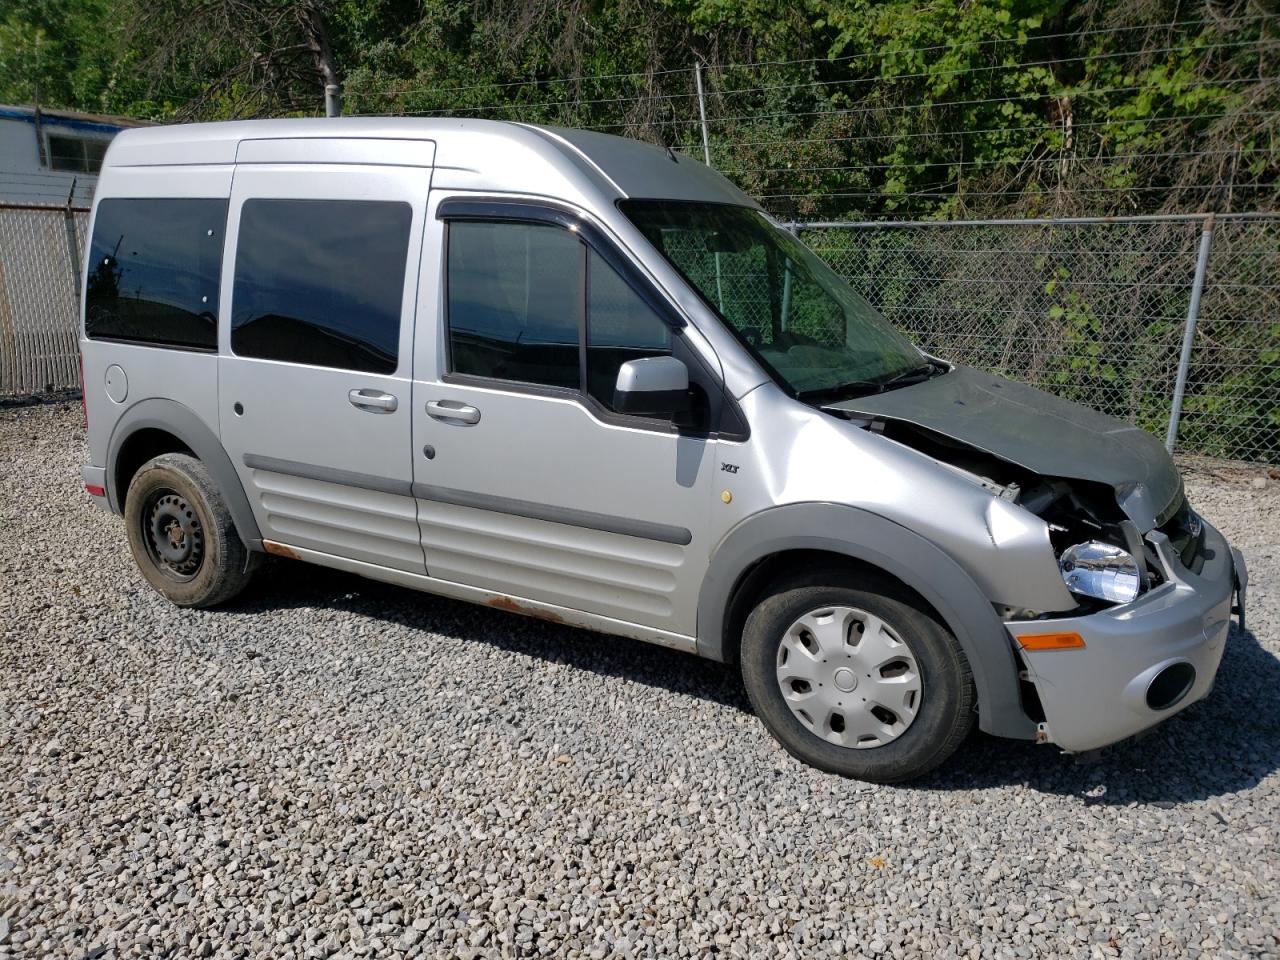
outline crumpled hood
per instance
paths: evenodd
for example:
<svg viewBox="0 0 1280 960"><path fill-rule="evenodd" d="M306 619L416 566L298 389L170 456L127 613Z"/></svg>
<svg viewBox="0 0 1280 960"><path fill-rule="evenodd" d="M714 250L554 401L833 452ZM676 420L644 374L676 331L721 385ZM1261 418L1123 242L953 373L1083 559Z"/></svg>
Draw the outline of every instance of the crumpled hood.
<svg viewBox="0 0 1280 960"><path fill-rule="evenodd" d="M1121 509L1145 533L1172 512L1181 502L1182 480L1161 443L1145 431L1038 389L970 368L957 366L950 372L919 384L826 405L828 409L904 422L933 431L1044 476L1098 482L1115 488Z"/></svg>

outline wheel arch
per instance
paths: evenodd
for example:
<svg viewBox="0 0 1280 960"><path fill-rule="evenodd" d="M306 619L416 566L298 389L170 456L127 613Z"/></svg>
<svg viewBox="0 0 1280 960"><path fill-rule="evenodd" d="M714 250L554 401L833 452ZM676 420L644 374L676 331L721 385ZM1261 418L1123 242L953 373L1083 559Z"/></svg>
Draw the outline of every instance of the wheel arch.
<svg viewBox="0 0 1280 960"><path fill-rule="evenodd" d="M855 568L869 568L894 578L923 599L957 638L972 670L979 706L979 727L992 734L1023 739L1033 739L1037 727L1022 707L1016 662L1007 632L984 594L967 572L937 545L897 523L860 508L839 504L814 502L775 507L749 517L731 530L715 549L699 595L696 644L700 655L723 662L735 662L744 606L754 599L778 570L793 560L810 564L824 557Z"/></svg>
<svg viewBox="0 0 1280 960"><path fill-rule="evenodd" d="M123 513L125 495L132 477L144 462L162 453L177 452L188 453L200 460L209 471L225 501L234 521L237 533L248 549L258 551L262 549L261 535L243 487L230 458L213 430L190 408L174 400L151 398L135 404L117 420L109 441L106 469L108 502L114 512Z"/></svg>

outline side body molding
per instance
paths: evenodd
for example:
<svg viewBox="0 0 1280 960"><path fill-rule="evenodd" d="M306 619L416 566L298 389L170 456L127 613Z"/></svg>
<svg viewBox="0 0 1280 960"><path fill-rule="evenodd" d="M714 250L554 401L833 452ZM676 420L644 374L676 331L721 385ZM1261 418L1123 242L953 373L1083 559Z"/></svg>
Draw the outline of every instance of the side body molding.
<svg viewBox="0 0 1280 960"><path fill-rule="evenodd" d="M239 535L250 550L262 551L262 537L243 487L231 460L213 430L188 407L170 399L152 398L140 402L128 409L116 422L109 443L107 461L108 495L111 508L118 513L123 513L125 491L117 489L114 480L119 455L129 437L141 430L154 429L166 432L178 438L202 461L212 475L230 510Z"/></svg>
<svg viewBox="0 0 1280 960"><path fill-rule="evenodd" d="M713 555L699 595L697 626L697 650L703 656L723 662L726 658L725 618L733 591L743 573L765 557L788 550L817 550L841 554L880 568L916 591L935 609L958 640L971 666L979 704L979 728L995 735L1021 739L1034 739L1036 726L1021 707L1016 663L1005 627L973 579L938 546L897 523L856 507L831 503L813 502L769 508L742 521L723 538Z"/></svg>

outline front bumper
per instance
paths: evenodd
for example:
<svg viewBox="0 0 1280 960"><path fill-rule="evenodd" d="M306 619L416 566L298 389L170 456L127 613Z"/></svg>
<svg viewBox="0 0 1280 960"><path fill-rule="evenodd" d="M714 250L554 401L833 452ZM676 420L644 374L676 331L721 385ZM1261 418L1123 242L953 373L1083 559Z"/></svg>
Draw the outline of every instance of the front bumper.
<svg viewBox="0 0 1280 960"><path fill-rule="evenodd" d="M1169 581L1131 603L1087 616L1005 623L1015 642L1019 637L1050 632L1077 633L1086 642L1083 648L1020 651L1045 712L1044 738L1071 752L1085 751L1105 746L1149 728L1204 697L1211 690L1224 650L1232 612L1239 612L1242 622L1247 576L1242 556L1231 548L1217 530L1206 524L1203 568L1198 575L1183 566L1166 538L1157 532L1149 537L1166 569Z"/></svg>

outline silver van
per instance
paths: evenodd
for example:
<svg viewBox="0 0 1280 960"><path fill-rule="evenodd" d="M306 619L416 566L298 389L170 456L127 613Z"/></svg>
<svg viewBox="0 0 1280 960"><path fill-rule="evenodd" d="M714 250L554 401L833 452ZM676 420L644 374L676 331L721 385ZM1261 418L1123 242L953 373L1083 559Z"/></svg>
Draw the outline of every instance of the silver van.
<svg viewBox="0 0 1280 960"><path fill-rule="evenodd" d="M123 516L131 550L146 580L178 606L213 607L240 592L264 553L303 560L445 596L667 646L739 666L750 700L769 731L798 759L826 770L884 783L918 776L948 758L972 728L1086 752L1146 729L1208 694L1236 611L1242 618L1246 576L1241 556L1187 504L1180 477L1162 446L1143 431L1008 380L924 354L755 202L705 165L658 147L595 133L488 121L354 118L221 123L125 130L111 144L94 201L81 342L90 456L83 483L97 503Z"/></svg>

